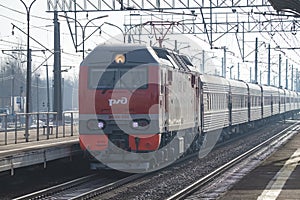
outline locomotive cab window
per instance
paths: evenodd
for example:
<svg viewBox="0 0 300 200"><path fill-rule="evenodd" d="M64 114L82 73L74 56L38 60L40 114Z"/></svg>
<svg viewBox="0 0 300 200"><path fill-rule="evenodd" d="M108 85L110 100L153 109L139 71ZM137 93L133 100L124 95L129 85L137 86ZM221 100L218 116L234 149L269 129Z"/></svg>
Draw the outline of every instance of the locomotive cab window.
<svg viewBox="0 0 300 200"><path fill-rule="evenodd" d="M98 68L94 67L89 69L89 77L88 81L89 88L94 89L146 89L148 86L148 71L146 67L120 67Z"/></svg>

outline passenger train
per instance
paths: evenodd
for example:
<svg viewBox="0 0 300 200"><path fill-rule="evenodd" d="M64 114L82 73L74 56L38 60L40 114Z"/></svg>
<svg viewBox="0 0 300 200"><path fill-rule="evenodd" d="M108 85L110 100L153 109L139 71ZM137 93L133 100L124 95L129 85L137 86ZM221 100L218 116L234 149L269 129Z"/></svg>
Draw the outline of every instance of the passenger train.
<svg viewBox="0 0 300 200"><path fill-rule="evenodd" d="M199 150L207 145L210 135L216 135L214 142L231 136L231 134L245 132L258 124L274 118L286 118L298 112L300 107L300 97L296 92L270 86L248 83L236 80L229 80L222 77L200 74L187 57L167 49L140 45L102 45L95 48L81 63L79 79L79 136L81 148L86 151L91 161L91 167L95 169L108 167L128 171L137 169L145 171L165 166L175 160L186 152Z"/></svg>

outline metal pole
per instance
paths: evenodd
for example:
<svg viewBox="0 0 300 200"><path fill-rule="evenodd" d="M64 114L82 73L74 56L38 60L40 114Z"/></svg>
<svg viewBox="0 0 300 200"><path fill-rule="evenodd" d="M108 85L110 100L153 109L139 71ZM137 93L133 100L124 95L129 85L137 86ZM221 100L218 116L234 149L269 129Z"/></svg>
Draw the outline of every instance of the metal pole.
<svg viewBox="0 0 300 200"><path fill-rule="evenodd" d="M288 59L286 59L286 89L288 89Z"/></svg>
<svg viewBox="0 0 300 200"><path fill-rule="evenodd" d="M294 81L293 78L294 80L293 72L294 68L292 64L291 78L291 88L292 92L294 90L293 83L294 85Z"/></svg>
<svg viewBox="0 0 300 200"><path fill-rule="evenodd" d="M222 65L222 77L224 77L224 58L222 56L222 61L221 59Z"/></svg>
<svg viewBox="0 0 300 200"><path fill-rule="evenodd" d="M258 70L258 38L256 38L255 47L255 83L257 83L257 79L258 73L257 74Z"/></svg>
<svg viewBox="0 0 300 200"><path fill-rule="evenodd" d="M47 88L47 112L50 112L50 101L49 86L49 81L48 68L48 64L46 64L46 74Z"/></svg>
<svg viewBox="0 0 300 200"><path fill-rule="evenodd" d="M224 75L223 73L224 76L222 77L226 78L226 47L224 47L224 67L223 65L224 69Z"/></svg>
<svg viewBox="0 0 300 200"><path fill-rule="evenodd" d="M37 112L39 112L39 75L36 76L37 88Z"/></svg>
<svg viewBox="0 0 300 200"><path fill-rule="evenodd" d="M82 53L83 58L82 59L86 58L85 57L85 29L84 27L83 29L81 25L82 30L82 42L83 40L82 45L82 49L83 55Z"/></svg>
<svg viewBox="0 0 300 200"><path fill-rule="evenodd" d="M238 80L240 80L240 63L238 63Z"/></svg>
<svg viewBox="0 0 300 200"><path fill-rule="evenodd" d="M268 48L268 85L270 85L270 81L271 67L271 53L270 48L271 50L270 45L269 43Z"/></svg>
<svg viewBox="0 0 300 200"><path fill-rule="evenodd" d="M252 67L250 67L250 83L252 83Z"/></svg>
<svg viewBox="0 0 300 200"><path fill-rule="evenodd" d="M22 2L26 9L27 15L27 77L26 86L27 84L26 91L26 121L25 134L25 138L26 142L28 142L29 132L28 127L29 129L29 117L28 113L30 112L31 94L31 58L30 39L30 11L32 6L36 0L33 0L29 7L25 4L23 0L19 0Z"/></svg>
<svg viewBox="0 0 300 200"><path fill-rule="evenodd" d="M204 75L205 65L204 67L205 63L205 50L202 50L202 66L200 72L201 73L203 73Z"/></svg>
<svg viewBox="0 0 300 200"><path fill-rule="evenodd" d="M56 112L57 112L56 119L57 122L62 120L62 106L61 87L61 62L60 43L60 25L58 21L58 13L56 10L54 13L54 71L54 92L53 111Z"/></svg>
<svg viewBox="0 0 300 200"><path fill-rule="evenodd" d="M299 91L299 73L298 75L299 71L298 73L298 68L296 68L296 84L295 89L298 93Z"/></svg>
<svg viewBox="0 0 300 200"><path fill-rule="evenodd" d="M281 87L281 54L279 54L279 70L278 74L279 72L279 78L278 76L279 80L279 84L278 87ZM275 86L275 83L274 84Z"/></svg>
<svg viewBox="0 0 300 200"><path fill-rule="evenodd" d="M30 117L29 113L31 112L31 49L29 49L27 59L29 59L28 63L27 72L27 76L26 93L26 104L25 127L25 141L28 142L29 140L29 133L30 121L29 117Z"/></svg>
<svg viewBox="0 0 300 200"><path fill-rule="evenodd" d="M13 117L14 113L14 101L15 103L14 98L14 81L15 77L14 74L14 70L12 67L12 89L11 94L12 92L11 97L12 95L11 102L11 106L12 106L11 111L12 113L11 114Z"/></svg>
<svg viewBox="0 0 300 200"><path fill-rule="evenodd" d="M260 84L262 84L262 71L260 69Z"/></svg>

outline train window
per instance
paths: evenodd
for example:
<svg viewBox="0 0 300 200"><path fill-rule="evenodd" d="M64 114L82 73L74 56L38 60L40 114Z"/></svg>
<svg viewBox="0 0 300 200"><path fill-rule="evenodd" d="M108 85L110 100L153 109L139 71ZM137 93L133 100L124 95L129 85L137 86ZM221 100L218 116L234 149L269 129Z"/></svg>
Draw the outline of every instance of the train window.
<svg viewBox="0 0 300 200"><path fill-rule="evenodd" d="M107 69L101 68L90 68L89 71L89 77L88 82L89 88L96 89L146 89L148 86L147 81L148 83L148 77L147 68L141 67L133 68L129 68L111 67Z"/></svg>
<svg viewBox="0 0 300 200"><path fill-rule="evenodd" d="M164 78L164 74L162 70L161 71L160 80L161 78L160 83L160 89L162 95L164 92L164 80L163 82Z"/></svg>
<svg viewBox="0 0 300 200"><path fill-rule="evenodd" d="M89 87L92 88L97 88L95 87L102 88L113 88L114 86L115 80L117 79L116 75L116 71L107 69L106 70L102 69L94 68L96 69L91 69L89 75Z"/></svg>
<svg viewBox="0 0 300 200"><path fill-rule="evenodd" d="M146 71L140 68L138 68L136 69L131 70L125 69L120 69L120 76L119 87L122 88L126 89L129 88L135 89L140 88L145 88L147 84L147 82L145 82L147 79L147 73L144 72Z"/></svg>
<svg viewBox="0 0 300 200"><path fill-rule="evenodd" d="M172 71L168 70L168 81L170 85L173 79L172 75Z"/></svg>
<svg viewBox="0 0 300 200"><path fill-rule="evenodd" d="M195 75L192 75L191 80L191 84L193 88L196 82L196 80Z"/></svg>

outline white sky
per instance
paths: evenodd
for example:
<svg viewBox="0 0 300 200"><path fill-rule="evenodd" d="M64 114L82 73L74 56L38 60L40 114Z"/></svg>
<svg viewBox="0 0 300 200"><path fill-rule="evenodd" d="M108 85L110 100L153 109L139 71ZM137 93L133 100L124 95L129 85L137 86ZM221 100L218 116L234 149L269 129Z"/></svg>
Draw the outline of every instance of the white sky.
<svg viewBox="0 0 300 200"><path fill-rule="evenodd" d="M27 41L27 36L16 28L14 28L14 35L12 35L12 23L27 33L27 20L25 7L20 0L0 0L0 23L2 28L0 30L0 49L3 50L3 49L7 50L14 49L21 43L24 49L26 49ZM30 13L30 36L34 38L42 44L53 51L54 39L53 13L46 13L47 7L47 1L43 0L37 0L32 6ZM61 25L61 39L62 58L61 60L63 70L63 66L72 66L75 68L75 72L71 70L68 74L64 73L63 76L67 76L77 72L79 66L82 59L82 53L76 53L67 24L63 17L58 17ZM85 49L92 49L103 40L102 38L108 39L108 36L104 34L100 38L99 31L85 43ZM45 59L45 55L41 52L33 52L33 63L32 70L34 71ZM105 19L95 20L95 23L100 25L105 21L113 21L121 26L123 22L123 18L116 18L122 20L114 20L111 16ZM44 48L32 40L30 40L30 45L31 49L35 50L39 49L40 50ZM45 77L45 70L41 67L36 71ZM48 61L49 67L53 62L53 55ZM103 27L103 31L109 32L110 27ZM82 32L79 32L79 44L81 41ZM86 35L90 33L89 27L86 30ZM0 53L1 58L8 56L1 53ZM112 35L120 34L121 32L117 33L111 32ZM111 15L113 12L106 12L105 14ZM33 2L30 0L24 0L24 2ZM47 57L52 54L46 52ZM80 46L78 50L82 50ZM52 71L50 67L48 71Z"/></svg>
<svg viewBox="0 0 300 200"><path fill-rule="evenodd" d="M27 36L15 28L14 31L15 35L12 35L12 22L26 32L27 23L26 19L25 8L20 0L0 0L0 23L2 28L0 30L0 49L11 49L16 48L17 44L22 43L24 49L26 49L26 38ZM46 13L47 7L47 1L43 0L37 0L33 5L30 14L31 14L30 27L30 35L50 49L53 50L53 13ZM82 58L82 53L76 53L71 38L70 33L64 18L59 16L59 20L61 24L61 38L62 60L62 66L74 66L74 70L70 70L68 74L64 73L63 76L71 76L77 72ZM249 73L251 65L252 67L252 74L254 74L254 63L242 63L235 39L232 34L223 36L223 38L216 43L216 46L225 46L229 47L230 51L234 51L234 56L231 52L227 53L227 67L234 65L233 72L233 77L237 78L237 63L240 63L241 73L241 78L249 82ZM101 35L97 31L85 44L85 49L92 49L97 45L108 39L111 35L118 39L122 43L122 36L120 30L110 26L103 26L103 30ZM197 40L197 48L193 46L194 50L201 51L199 50L204 49L208 52L213 52L208 55L208 59L211 57L216 57L213 59L207 60L207 64L219 66L218 71L221 71L221 57L224 55L222 50L210 50L208 44L202 41L207 38L205 35L201 35L201 40ZM89 20L96 16L105 15L109 15L109 17L102 19L93 21L93 25L100 25L106 21L117 25L123 29L124 19L124 13L120 12L104 12L100 13L89 13ZM44 55L40 52L34 52L33 63L33 70L44 61ZM263 46L260 51L260 60L264 58L266 62L267 53L266 48ZM30 44L32 49L43 49L38 44L31 40ZM251 35L246 35L247 40L255 41L256 34ZM278 52L272 56L272 62L278 62ZM45 71L42 66L37 72L43 76L45 75ZM86 13L82 13L77 19L86 19ZM254 42L246 44L251 47L245 47L254 49ZM252 54L246 59L254 61L254 54ZM88 35L93 29L88 27L85 34ZM285 57L283 56L282 68L284 71L285 65ZM266 68L266 64L262 65L259 70L264 71ZM52 65L53 61L53 57L52 56L47 64ZM266 80L267 73L264 72L263 80ZM81 32L79 32L79 42L81 42ZM263 41L267 43L271 40L267 38ZM26 2L32 2L32 0L23 0ZM1 52L0 57L6 57ZM227 72L227 77L229 77L229 69ZM86 20L81 22L85 24ZM51 54L47 53L47 57Z"/></svg>

